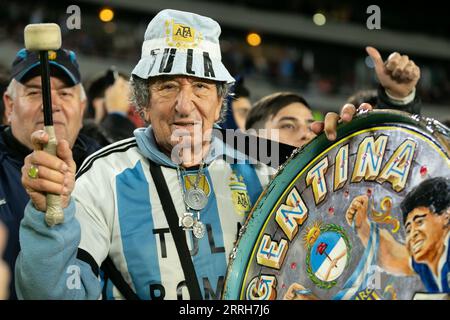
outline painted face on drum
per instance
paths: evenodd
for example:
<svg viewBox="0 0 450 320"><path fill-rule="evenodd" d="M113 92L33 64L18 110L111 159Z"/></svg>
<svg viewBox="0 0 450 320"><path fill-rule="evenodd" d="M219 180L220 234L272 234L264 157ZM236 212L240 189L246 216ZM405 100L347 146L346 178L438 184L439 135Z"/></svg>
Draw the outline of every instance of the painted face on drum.
<svg viewBox="0 0 450 320"><path fill-rule="evenodd" d="M448 220L449 210L444 213L439 215L430 211L430 209L426 207L417 207L409 213L405 224L406 234L406 242L407 248L410 254L416 262L427 263L431 263L437 257L441 256L444 245L444 240L449 230Z"/></svg>

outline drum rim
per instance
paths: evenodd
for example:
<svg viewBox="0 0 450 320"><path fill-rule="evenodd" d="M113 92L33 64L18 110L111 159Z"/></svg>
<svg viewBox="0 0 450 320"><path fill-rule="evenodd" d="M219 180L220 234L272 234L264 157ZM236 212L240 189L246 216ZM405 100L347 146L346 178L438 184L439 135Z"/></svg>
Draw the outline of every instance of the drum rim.
<svg viewBox="0 0 450 320"><path fill-rule="evenodd" d="M265 188L252 209L242 228L245 230L251 225L259 226L258 232L251 237L245 232L240 233L239 237L233 250L234 253L239 250L240 254L230 261L224 283L224 288L222 296L223 299L241 299L243 290L242 286L246 280L249 261L250 261L254 247L265 225L278 201L289 188L287 187L283 190L281 195L276 196L271 192L279 182L277 180L283 171L290 170L293 165L292 159L304 155L300 162L294 165L302 168L290 179L289 186L302 174L306 166L323 153L329 151L329 149L342 142L343 139L356 133L378 127L399 127L419 133L430 141L442 155L450 159L450 150L445 150L438 142L438 138L435 133L429 125L429 119L415 115L411 115L405 112L390 110L375 110L367 113L360 114L352 121L346 124L339 124L337 128L337 138L333 141L329 141L323 133L315 138L308 144L302 148L296 149L283 166L279 168L269 185ZM270 205L271 210L262 214L256 215L260 211L259 206L263 199ZM412 129L418 127L421 131Z"/></svg>

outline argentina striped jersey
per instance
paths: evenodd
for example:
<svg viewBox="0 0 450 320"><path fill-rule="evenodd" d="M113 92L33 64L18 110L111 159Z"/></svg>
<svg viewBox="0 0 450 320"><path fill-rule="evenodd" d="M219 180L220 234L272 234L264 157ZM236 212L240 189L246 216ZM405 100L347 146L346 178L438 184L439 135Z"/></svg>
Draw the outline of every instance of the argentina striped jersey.
<svg viewBox="0 0 450 320"><path fill-rule="evenodd" d="M98 266L109 256L126 281L141 299L189 299L189 293L186 286L183 272L172 236L153 180L149 170L149 159L160 165L178 216L180 217L187 211L183 199L183 193L193 185L198 169L184 171L179 171L169 158L158 150L152 134L151 128L139 129L134 133L136 137L119 142L105 148L88 158L78 172L76 186L72 195L76 202L76 217L81 226L81 239L79 248L90 254ZM201 220L206 226L207 232L203 238L197 240L190 231L186 231L187 241L202 294L205 299L219 299L223 286L228 258L237 238L238 230L269 180L270 169L265 166L254 166L247 163L227 163L221 158L224 153L229 154L230 150L220 141L214 140L212 146L214 156L208 158L198 185L208 196L208 204L201 212ZM106 287L106 298L111 299L119 299L123 298L118 290L108 281Z"/></svg>

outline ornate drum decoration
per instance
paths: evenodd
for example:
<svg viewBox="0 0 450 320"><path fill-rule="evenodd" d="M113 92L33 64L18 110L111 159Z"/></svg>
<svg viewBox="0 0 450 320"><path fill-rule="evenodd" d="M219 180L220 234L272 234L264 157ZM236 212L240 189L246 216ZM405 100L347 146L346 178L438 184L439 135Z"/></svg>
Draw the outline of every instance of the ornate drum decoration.
<svg viewBox="0 0 450 320"><path fill-rule="evenodd" d="M324 135L319 136L303 148L296 150L290 158L279 170L256 204L241 231L239 239L231 255L223 295L224 299L265 300L274 299L395 299L448 298L448 291L442 288L432 291L412 265L412 260L417 259L427 240L407 242L404 218L400 205L405 196L421 183L436 177L450 179L450 136L448 128L434 120L388 110L378 110L361 114L349 124L339 125L337 139L333 142L328 141Z"/></svg>

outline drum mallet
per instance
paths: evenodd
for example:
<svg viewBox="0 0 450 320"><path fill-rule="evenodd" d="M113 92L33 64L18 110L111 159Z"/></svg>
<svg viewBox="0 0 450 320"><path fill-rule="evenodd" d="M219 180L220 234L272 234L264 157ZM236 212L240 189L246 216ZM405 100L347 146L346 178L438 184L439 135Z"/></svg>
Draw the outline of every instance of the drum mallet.
<svg viewBox="0 0 450 320"><path fill-rule="evenodd" d="M44 23L40 24L30 24L25 27L24 32L24 40L25 48L29 51L38 51L40 60L42 90L44 121L44 130L49 136L49 140L43 150L50 154L56 155L56 151L57 141L53 125L52 112L51 90L50 83L50 75L48 57L48 50L59 50L61 46L61 33L60 28L57 24L51 23ZM53 194L48 193L46 196L47 209L45 215L46 224L51 227L64 221L64 214L61 205L61 195Z"/></svg>

